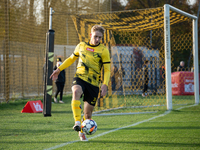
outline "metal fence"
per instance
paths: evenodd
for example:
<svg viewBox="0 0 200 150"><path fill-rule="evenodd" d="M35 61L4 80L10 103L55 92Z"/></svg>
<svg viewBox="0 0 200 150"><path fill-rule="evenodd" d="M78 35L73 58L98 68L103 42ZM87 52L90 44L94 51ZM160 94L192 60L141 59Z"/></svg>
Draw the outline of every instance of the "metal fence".
<svg viewBox="0 0 200 150"><path fill-rule="evenodd" d="M77 13L85 13L109 11L110 9L110 0L102 1L103 0L81 1L75 0L51 1L47 0L41 1L32 0L18 1L5 0L0 2L0 101L7 101L22 98L37 97L43 95L43 71L45 52L46 32L48 31L49 17L49 8L52 7L55 11L53 18L53 30L55 30L55 54L54 63L57 57L60 57L64 59L72 53L72 50L79 41L77 33L73 22L70 16ZM76 67L73 64L66 72L66 85L64 89L64 94L71 92L71 81Z"/></svg>

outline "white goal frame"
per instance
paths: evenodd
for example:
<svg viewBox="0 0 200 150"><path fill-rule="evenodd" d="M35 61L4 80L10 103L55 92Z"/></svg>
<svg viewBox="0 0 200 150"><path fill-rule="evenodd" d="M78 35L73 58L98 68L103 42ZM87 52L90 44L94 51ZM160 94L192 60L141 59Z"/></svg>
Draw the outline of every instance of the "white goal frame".
<svg viewBox="0 0 200 150"><path fill-rule="evenodd" d="M193 23L193 55L194 73L194 90L195 100L195 104L199 104L199 87L198 68L198 17L195 16L185 12L172 6L168 4L165 4L164 7L164 31L165 55L165 62L166 74L165 79L166 77L166 92L167 108L168 110L172 110L172 95L171 76L171 52L170 33L170 10L174 11L178 13L187 17L191 18Z"/></svg>

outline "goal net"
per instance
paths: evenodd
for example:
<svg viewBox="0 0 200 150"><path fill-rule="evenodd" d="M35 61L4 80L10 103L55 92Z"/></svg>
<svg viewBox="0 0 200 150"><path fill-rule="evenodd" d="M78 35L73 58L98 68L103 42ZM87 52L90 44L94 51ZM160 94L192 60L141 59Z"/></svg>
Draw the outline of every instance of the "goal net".
<svg viewBox="0 0 200 150"><path fill-rule="evenodd" d="M109 49L111 60L111 76L108 88L108 95L105 97L99 97L95 111L98 112L104 111L109 112L123 112L154 111L170 109L179 105L183 105L199 103L199 96L198 71L197 67L198 63L197 38L197 30L197 17L190 15L169 5L165 5L164 7L149 9L136 10L113 12L100 13L82 14L78 14L71 16L78 34L79 41L89 41L91 28L93 25L98 24L102 25L106 30L102 43ZM144 83L143 79L144 77L143 69L145 60L149 60L148 69L148 74L149 78L147 94L146 98L142 96ZM183 72L177 71L180 61L185 61L185 69ZM174 82L172 85L172 75L175 75L179 77L180 83ZM187 84L185 74L190 77ZM191 73L191 68L195 67L195 71ZM178 90L182 92L180 93L173 92ZM179 84L179 89L177 89L176 84ZM102 72L102 81L103 79L103 70Z"/></svg>

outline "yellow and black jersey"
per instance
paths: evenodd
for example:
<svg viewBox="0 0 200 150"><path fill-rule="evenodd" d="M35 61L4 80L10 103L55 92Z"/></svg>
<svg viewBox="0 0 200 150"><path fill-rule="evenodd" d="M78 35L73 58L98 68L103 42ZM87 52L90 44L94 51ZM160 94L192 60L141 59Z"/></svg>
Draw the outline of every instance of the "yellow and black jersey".
<svg viewBox="0 0 200 150"><path fill-rule="evenodd" d="M91 45L88 43L84 42L80 42L76 47L73 54L67 59L63 62L63 63L59 68L61 71L69 66L79 57L79 61L77 66L77 70L75 76L76 77L78 77L83 80L95 86L99 86L101 71L103 64L104 66L104 84L108 85L108 83L110 76L110 55L108 50L104 45L100 44L96 46Z"/></svg>

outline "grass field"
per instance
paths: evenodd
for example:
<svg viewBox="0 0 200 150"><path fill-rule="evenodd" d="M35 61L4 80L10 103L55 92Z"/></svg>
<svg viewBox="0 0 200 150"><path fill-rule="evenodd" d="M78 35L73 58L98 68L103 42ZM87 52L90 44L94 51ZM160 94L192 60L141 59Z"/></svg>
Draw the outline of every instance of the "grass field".
<svg viewBox="0 0 200 150"><path fill-rule="evenodd" d="M72 126L74 125L74 121L72 115L70 102L72 97L68 96L64 97L65 104L52 104L52 117L43 117L42 113L21 113L21 111L28 100L19 100L8 104L4 103L0 104L0 114L1 118L0 129L0 150L41 150L45 149L72 150L84 149L97 150L114 150L119 149L128 150L165 149L170 150L174 149L183 150L194 150L200 149L200 105L193 106L195 105L174 106L172 111L166 113L166 111L158 111L154 113L139 114L111 116L94 116L93 119L98 123L98 130L94 135L88 136L89 140L88 142L80 142L77 133L72 130Z"/></svg>
<svg viewBox="0 0 200 150"><path fill-rule="evenodd" d="M127 112L135 112L154 111L165 111L167 107L166 104L166 96L164 95L160 95L156 94L158 95L151 95L147 97L143 97L140 95L125 95L127 96L119 95L113 95L109 97L107 97L102 101L104 101L102 107L95 107L95 111L107 110L108 108L110 111L107 113L111 113L111 108L121 108L119 109L112 109L112 112ZM194 95L183 95L181 96L174 96L172 97L172 101L174 106L179 105L183 105L194 104L195 100L195 99Z"/></svg>

